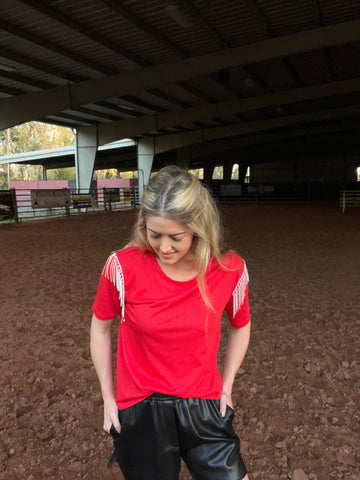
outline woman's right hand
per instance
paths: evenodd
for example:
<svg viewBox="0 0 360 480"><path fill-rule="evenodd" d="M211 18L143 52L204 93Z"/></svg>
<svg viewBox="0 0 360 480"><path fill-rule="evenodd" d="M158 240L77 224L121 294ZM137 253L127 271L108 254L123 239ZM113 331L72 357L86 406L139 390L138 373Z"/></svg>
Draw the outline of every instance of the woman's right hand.
<svg viewBox="0 0 360 480"><path fill-rule="evenodd" d="M104 400L104 421L103 428L107 433L111 433L110 432L111 425L113 425L115 429L118 433L120 433L121 427L118 414L118 408L114 398L112 398L108 400Z"/></svg>

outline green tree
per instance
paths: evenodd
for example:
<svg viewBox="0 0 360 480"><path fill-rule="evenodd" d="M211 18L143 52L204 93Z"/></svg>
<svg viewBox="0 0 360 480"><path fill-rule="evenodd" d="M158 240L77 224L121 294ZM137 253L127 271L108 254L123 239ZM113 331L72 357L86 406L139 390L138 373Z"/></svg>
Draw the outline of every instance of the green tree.
<svg viewBox="0 0 360 480"><path fill-rule="evenodd" d="M0 165L0 190L7 189L8 189L7 180L7 166L5 165Z"/></svg>
<svg viewBox="0 0 360 480"><path fill-rule="evenodd" d="M74 137L71 129L39 122L29 122L6 130L0 131L0 155L6 155L22 153L33 151L70 146L74 144ZM10 178L13 180L41 180L43 176L41 166L31 166L23 164L13 164L8 167L4 164L0 169L0 189L8 189L8 168L10 171ZM62 172L63 169L56 169L53 179L68 179L68 177L75 178L75 173L68 171Z"/></svg>
<svg viewBox="0 0 360 480"><path fill-rule="evenodd" d="M102 179L117 178L118 174L117 170L115 169L101 169L103 170L98 170L94 171L94 179Z"/></svg>
<svg viewBox="0 0 360 480"><path fill-rule="evenodd" d="M74 144L74 138L71 129L38 122L31 122L22 124L0 132L0 154L4 155L21 153L40 150L70 146Z"/></svg>
<svg viewBox="0 0 360 480"><path fill-rule="evenodd" d="M50 180L75 180L76 175L75 171L75 167L65 167L67 168L63 168L51 169L47 170L47 179Z"/></svg>

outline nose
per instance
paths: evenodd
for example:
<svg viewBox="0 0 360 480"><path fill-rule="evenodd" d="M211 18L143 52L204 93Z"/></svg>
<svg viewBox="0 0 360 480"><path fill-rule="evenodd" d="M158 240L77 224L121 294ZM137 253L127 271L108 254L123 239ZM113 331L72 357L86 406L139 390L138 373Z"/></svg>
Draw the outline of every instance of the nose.
<svg viewBox="0 0 360 480"><path fill-rule="evenodd" d="M163 236L161 241L160 248L161 252L165 253L169 252L172 248L171 244L170 239L165 236Z"/></svg>

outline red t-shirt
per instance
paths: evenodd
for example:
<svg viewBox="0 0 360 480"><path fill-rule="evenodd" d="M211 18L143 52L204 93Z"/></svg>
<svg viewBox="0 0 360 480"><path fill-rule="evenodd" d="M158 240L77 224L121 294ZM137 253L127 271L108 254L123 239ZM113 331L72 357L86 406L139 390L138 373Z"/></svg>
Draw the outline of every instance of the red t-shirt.
<svg viewBox="0 0 360 480"><path fill-rule="evenodd" d="M217 366L217 354L219 346L222 314L225 309L232 325L236 328L244 327L249 321L248 286L248 276L244 260L231 251L225 258L224 263L230 270L224 270L214 259L210 262L206 272L206 280L208 295L215 312L205 307L197 283L197 279L181 282L170 279L161 269L153 252L149 251L144 252L136 247L130 247L114 254L109 257L101 275L95 300L92 309L98 320L110 320L120 314L117 357L116 403L121 410L139 402L156 392L177 396L183 398L195 398L214 399L219 398L222 387L222 381Z"/></svg>

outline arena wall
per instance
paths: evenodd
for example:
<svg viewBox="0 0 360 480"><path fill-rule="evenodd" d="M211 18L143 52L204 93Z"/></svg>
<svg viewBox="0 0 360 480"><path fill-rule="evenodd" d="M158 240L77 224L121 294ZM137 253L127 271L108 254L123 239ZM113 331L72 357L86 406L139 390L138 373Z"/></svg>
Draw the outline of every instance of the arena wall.
<svg viewBox="0 0 360 480"><path fill-rule="evenodd" d="M296 152L291 156L281 157L276 161L255 164L251 166L251 182L258 183L275 183L288 182L292 183L315 182L323 182L328 184L335 183L352 183L356 184L357 180L356 170L360 163L360 155L355 152L328 152L323 153L319 152L313 153L311 152L299 154Z"/></svg>

